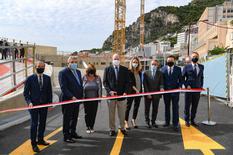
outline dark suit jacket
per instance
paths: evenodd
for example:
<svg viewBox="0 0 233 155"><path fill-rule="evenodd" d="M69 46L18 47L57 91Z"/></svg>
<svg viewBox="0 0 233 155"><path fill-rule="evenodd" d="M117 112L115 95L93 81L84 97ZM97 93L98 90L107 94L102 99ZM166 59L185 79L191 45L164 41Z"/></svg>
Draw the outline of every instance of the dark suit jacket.
<svg viewBox="0 0 233 155"><path fill-rule="evenodd" d="M61 92L60 100L63 101L71 100L72 98L73 97L77 97L75 98L79 99L83 98L83 85L81 75L81 73L78 69L77 72L79 78L80 84L79 84L71 70L67 67L59 72L59 83L61 88L62 94Z"/></svg>
<svg viewBox="0 0 233 155"><path fill-rule="evenodd" d="M106 68L105 68L103 80L103 84L106 90L108 96L110 96L110 91L116 91L117 93L117 95L123 95L125 93L129 94L129 85L130 87L129 80L129 72L127 68L123 66L121 66L119 67L118 80L116 80L115 71L114 67L112 65ZM118 99L121 100L123 99Z"/></svg>
<svg viewBox="0 0 233 155"><path fill-rule="evenodd" d="M200 70L197 76L196 73L195 74L193 68L192 64L189 64L187 65L183 68L183 74L182 72L185 87L190 86L192 88L202 88L203 86L204 75L203 74L204 70L204 66L200 64L198 64L198 66Z"/></svg>
<svg viewBox="0 0 233 155"><path fill-rule="evenodd" d="M162 66L161 72L163 73L164 85L164 89L167 90L173 89L182 88L182 75L181 68L177 66L174 66L173 71L171 76L169 76L168 70L168 66L164 66L163 68Z"/></svg>
<svg viewBox="0 0 233 155"><path fill-rule="evenodd" d="M144 92L147 92L160 91L160 89L164 88L163 75L162 73L158 68L155 75L155 78L153 78L152 73L152 71L150 70L145 71L143 75L143 82L144 88ZM154 95L154 97L161 97L161 95Z"/></svg>
<svg viewBox="0 0 233 155"><path fill-rule="evenodd" d="M133 86L136 86L136 80L133 72L129 70L129 81L130 85L129 92L131 94L135 94L136 92L133 88ZM140 90L138 91L142 92L142 74L143 73L139 72L140 80Z"/></svg>
<svg viewBox="0 0 233 155"><path fill-rule="evenodd" d="M42 104L51 103L52 101L52 91L51 80L49 76L44 74L43 75L43 86L42 90L40 90L39 81L38 83L38 78L37 74L34 74L30 76L26 79L24 90L24 96L27 103L27 104L32 103L34 105L38 105Z"/></svg>

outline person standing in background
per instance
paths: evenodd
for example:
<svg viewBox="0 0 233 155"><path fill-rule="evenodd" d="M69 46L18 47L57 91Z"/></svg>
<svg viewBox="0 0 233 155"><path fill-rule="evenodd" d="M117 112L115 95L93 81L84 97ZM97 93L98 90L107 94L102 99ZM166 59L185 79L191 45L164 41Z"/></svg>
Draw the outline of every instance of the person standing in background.
<svg viewBox="0 0 233 155"><path fill-rule="evenodd" d="M23 57L24 59L25 53L25 47L24 49L23 44L21 44L20 51L20 57L18 58L23 59L23 61L22 59L23 63L24 61ZM21 62L21 60L19 61Z"/></svg>

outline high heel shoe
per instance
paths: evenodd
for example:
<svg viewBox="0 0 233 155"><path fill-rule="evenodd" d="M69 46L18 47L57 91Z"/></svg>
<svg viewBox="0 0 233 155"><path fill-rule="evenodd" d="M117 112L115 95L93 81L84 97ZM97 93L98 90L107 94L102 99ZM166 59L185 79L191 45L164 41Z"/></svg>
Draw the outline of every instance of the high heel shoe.
<svg viewBox="0 0 233 155"><path fill-rule="evenodd" d="M136 124L134 119L131 120L132 125L134 128L138 128L138 126Z"/></svg>
<svg viewBox="0 0 233 155"><path fill-rule="evenodd" d="M128 121L123 121L125 122L125 126L124 126L126 130L130 130L130 128L128 124Z"/></svg>

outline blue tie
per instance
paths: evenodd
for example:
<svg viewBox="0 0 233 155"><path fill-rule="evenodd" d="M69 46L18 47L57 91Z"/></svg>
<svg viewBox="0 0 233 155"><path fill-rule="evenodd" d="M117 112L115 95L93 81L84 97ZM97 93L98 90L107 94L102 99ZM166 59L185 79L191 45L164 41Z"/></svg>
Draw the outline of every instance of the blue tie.
<svg viewBox="0 0 233 155"><path fill-rule="evenodd" d="M78 75L76 71L77 70L73 71L73 73L79 85L81 85Z"/></svg>
<svg viewBox="0 0 233 155"><path fill-rule="evenodd" d="M153 69L152 72L153 79L155 79L155 76L156 70Z"/></svg>
<svg viewBox="0 0 233 155"><path fill-rule="evenodd" d="M115 67L115 70L116 80L118 80L118 74L119 70L118 72L118 67Z"/></svg>

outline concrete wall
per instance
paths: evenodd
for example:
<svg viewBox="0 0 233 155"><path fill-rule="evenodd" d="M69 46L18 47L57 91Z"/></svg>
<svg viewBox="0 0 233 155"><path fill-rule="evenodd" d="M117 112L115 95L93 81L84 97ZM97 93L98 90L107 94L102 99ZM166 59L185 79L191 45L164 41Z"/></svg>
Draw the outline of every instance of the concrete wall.
<svg viewBox="0 0 233 155"><path fill-rule="evenodd" d="M22 89L21 91L14 93L11 94L0 98L0 111L12 108L16 108L25 106L26 104L24 100L23 94L22 93ZM3 113L5 114L0 114L0 116L4 116L12 113Z"/></svg>
<svg viewBox="0 0 233 155"><path fill-rule="evenodd" d="M101 57L97 56L99 57L78 57L78 64L79 68L84 68L82 61L86 62L86 64L90 64L88 63L94 64L97 69L101 69L105 68L105 67L110 65L112 61L111 57L104 57L106 56ZM68 55L64 56L60 55L47 55L41 54L43 55L40 55L39 59L46 61L48 61L53 62L55 67L63 67L67 65L67 60L69 56Z"/></svg>
<svg viewBox="0 0 233 155"><path fill-rule="evenodd" d="M39 55L41 54L50 55L56 55L57 53L57 47L48 46L36 45L36 49L34 50L36 50L36 54L40 54Z"/></svg>

